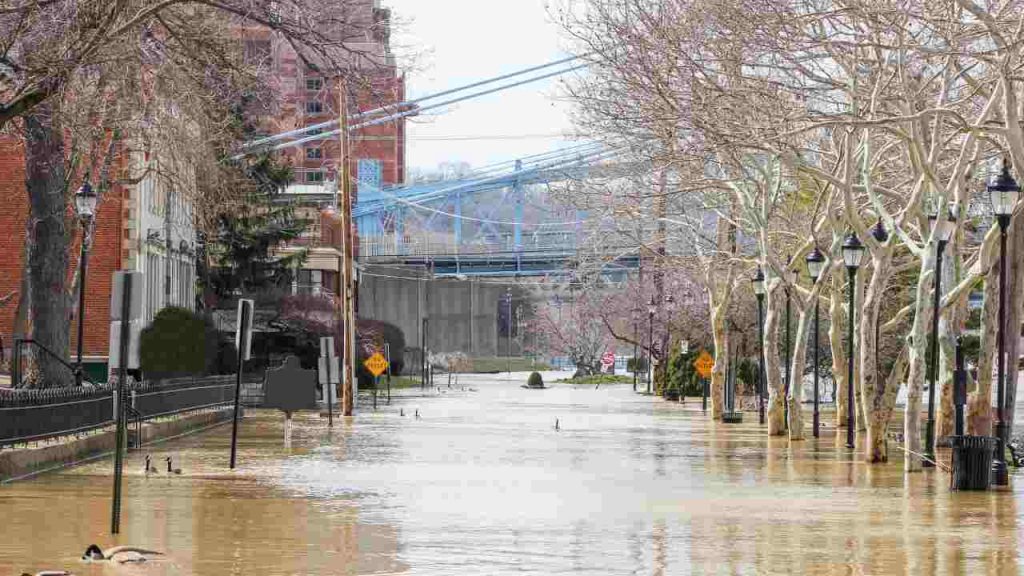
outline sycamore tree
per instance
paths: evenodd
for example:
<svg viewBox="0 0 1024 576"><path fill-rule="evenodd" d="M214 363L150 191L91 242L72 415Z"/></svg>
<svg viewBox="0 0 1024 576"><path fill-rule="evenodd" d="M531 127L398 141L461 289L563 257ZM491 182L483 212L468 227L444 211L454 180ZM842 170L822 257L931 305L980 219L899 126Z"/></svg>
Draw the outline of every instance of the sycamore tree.
<svg viewBox="0 0 1024 576"><path fill-rule="evenodd" d="M717 245L712 275L728 279L723 295L733 294L739 274L760 266L766 274L766 374L772 399L769 434L783 433L779 412L784 392L779 385L779 309L785 295L797 302L798 336L790 372L800 374L805 352L801 348L811 303L822 303L829 319L833 366L842 393L852 384L866 461L887 461L886 434L900 386L908 390L905 420L908 471L920 470L922 397L926 378L932 298L939 272L944 278L939 321L939 418L949 427L952 341L962 326L968 293L982 285L986 292L982 340L992 342L994 331L995 230L981 192L1004 156L1014 168L1024 167L1024 131L1019 120L1021 82L1015 75L1023 55L1016 39L1021 3L953 0L891 4L727 1L701 4L680 0L589 0L563 2L562 22L593 64L570 92L578 104L580 130L646 156L651 181L678 183L670 193L686 194L705 210L718 238L737 238ZM971 430L989 433L991 345L978 361L982 369L971 405ZM842 265L841 245L854 232L868 252L851 288ZM802 258L815 247L830 261L821 280L811 286L802 268ZM848 289L855 295L853 383L846 380ZM937 232L950 213L956 219L944 262L936 262ZM1018 326L1022 286L1015 280L1008 284L1009 326ZM636 204L646 218L664 222L667 214L654 202ZM722 283L708 280L713 332L717 331L714 301L726 299L711 290ZM802 389L790 387L790 407L799 407ZM788 433L794 441L803 437L798 417ZM845 398L840 397L838 424L846 425ZM1010 338L1009 358L1016 358L1017 338ZM1013 254L1010 278L1020 277ZM1016 371L1012 369L1008 390L1015 390ZM670 221L667 236L677 232Z"/></svg>

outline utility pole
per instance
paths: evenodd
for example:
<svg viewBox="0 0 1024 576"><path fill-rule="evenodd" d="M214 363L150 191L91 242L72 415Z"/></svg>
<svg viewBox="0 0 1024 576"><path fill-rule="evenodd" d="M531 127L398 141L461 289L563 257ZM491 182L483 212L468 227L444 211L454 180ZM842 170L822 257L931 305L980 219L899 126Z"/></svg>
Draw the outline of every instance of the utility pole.
<svg viewBox="0 0 1024 576"><path fill-rule="evenodd" d="M339 189L341 193L342 243L341 297L343 330L342 379L342 416L352 416L354 404L355 348L356 318L353 304L354 288L353 281L354 251L352 233L352 206L350 164L350 144L348 136L348 105L346 80L342 77L339 81L339 125L341 129L339 136L341 166L338 171Z"/></svg>

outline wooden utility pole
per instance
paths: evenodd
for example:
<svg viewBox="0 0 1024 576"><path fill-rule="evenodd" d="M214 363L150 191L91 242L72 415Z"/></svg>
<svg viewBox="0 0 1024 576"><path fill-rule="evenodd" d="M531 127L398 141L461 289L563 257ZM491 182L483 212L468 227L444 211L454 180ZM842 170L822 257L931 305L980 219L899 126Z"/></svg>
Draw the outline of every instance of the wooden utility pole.
<svg viewBox="0 0 1024 576"><path fill-rule="evenodd" d="M355 383L355 351L356 319L354 307L354 252L350 163L350 144L347 131L348 123L348 101L346 84L343 77L339 82L339 134L341 165L338 170L339 188L341 195L342 246L341 284L340 289L341 319L343 324L342 385L342 416L353 416Z"/></svg>

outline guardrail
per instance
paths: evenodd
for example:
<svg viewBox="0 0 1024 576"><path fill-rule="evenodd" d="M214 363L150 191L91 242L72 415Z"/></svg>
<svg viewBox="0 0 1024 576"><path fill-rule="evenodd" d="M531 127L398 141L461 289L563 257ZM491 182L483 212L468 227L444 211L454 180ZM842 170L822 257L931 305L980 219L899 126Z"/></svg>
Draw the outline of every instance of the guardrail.
<svg viewBox="0 0 1024 576"><path fill-rule="evenodd" d="M52 389L0 389L0 447L81 434L114 424L114 387L105 385L94 387ZM214 376L201 378L185 378L130 385L126 387L133 420L140 423L150 419L230 405L234 397L234 376Z"/></svg>

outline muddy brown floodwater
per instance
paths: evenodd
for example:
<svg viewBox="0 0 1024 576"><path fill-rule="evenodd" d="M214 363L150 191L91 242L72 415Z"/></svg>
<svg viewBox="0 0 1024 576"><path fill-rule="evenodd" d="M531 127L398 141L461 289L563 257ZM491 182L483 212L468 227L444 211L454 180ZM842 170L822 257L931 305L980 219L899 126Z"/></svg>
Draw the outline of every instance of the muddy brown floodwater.
<svg viewBox="0 0 1024 576"><path fill-rule="evenodd" d="M518 374L513 384L500 377L463 378L476 390L397 399L373 413L365 407L353 423L336 422L333 430L315 413L296 415L291 448L284 448L282 416L261 410L243 421L238 470L227 470L229 426L148 449L162 473L145 476L142 451L129 454L121 537L109 536L112 462L106 460L0 488L0 575L60 567L80 574L214 575L331 574L904 574L1017 574L1021 541L1020 478L1009 492L949 493L947 474L931 471L904 477L899 456L886 466L868 466L854 460L833 435L796 443L764 437L753 418L738 427L710 423L693 400L682 406L633 394L630 386L520 388ZM78 558L90 542L147 546L168 554L142 566L119 567L82 563ZM163 457L170 453L182 475L166 475Z"/></svg>

